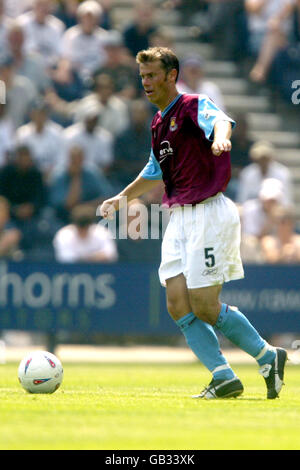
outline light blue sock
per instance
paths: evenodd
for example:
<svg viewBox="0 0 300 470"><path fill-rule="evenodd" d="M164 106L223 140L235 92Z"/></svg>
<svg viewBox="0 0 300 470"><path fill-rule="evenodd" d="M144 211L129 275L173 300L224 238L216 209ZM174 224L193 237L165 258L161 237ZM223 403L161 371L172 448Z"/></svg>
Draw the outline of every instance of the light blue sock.
<svg viewBox="0 0 300 470"><path fill-rule="evenodd" d="M259 365L269 364L272 363L275 357L275 350L264 340L261 337L245 316L239 311L232 308L226 304L222 304L221 312L220 312L218 320L215 326L218 329L233 343L238 346L243 350L256 359Z"/></svg>
<svg viewBox="0 0 300 470"><path fill-rule="evenodd" d="M199 319L191 312L186 315L177 321L176 322L184 335L188 345L201 362L212 372L214 379L223 380L227 380L232 379L235 375L221 352L218 339L213 329L213 327Z"/></svg>

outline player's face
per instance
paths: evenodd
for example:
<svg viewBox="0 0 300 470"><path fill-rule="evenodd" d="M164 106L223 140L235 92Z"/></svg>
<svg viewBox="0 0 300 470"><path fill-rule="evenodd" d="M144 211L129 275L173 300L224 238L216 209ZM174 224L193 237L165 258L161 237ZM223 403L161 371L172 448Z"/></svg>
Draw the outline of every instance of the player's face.
<svg viewBox="0 0 300 470"><path fill-rule="evenodd" d="M174 84L170 79L169 76L163 68L159 60L150 63L140 64L140 74L142 81L143 86L147 97L150 102L158 106L159 108L164 109L165 103L168 103Z"/></svg>

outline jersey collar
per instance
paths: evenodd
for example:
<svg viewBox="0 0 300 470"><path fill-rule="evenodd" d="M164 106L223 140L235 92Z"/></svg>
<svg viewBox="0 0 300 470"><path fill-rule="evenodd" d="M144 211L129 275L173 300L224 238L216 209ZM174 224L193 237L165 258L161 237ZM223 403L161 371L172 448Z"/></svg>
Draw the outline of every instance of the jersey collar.
<svg viewBox="0 0 300 470"><path fill-rule="evenodd" d="M182 95L183 94L178 94L175 98L164 110L164 111L161 112L161 117L164 118L165 116L169 111L176 103Z"/></svg>

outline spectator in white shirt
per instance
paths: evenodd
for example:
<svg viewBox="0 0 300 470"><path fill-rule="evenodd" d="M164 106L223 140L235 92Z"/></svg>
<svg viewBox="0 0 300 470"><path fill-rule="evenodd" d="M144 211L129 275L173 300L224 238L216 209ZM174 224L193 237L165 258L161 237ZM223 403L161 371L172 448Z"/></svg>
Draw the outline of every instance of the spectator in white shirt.
<svg viewBox="0 0 300 470"><path fill-rule="evenodd" d="M4 0L0 0L0 57L2 57L7 54L7 33L9 25L11 20L6 16L5 8L5 4Z"/></svg>
<svg viewBox="0 0 300 470"><path fill-rule="evenodd" d="M284 199L283 185L279 180L272 178L268 178L263 181L257 198L248 200L243 204L241 209L242 221L242 236L253 236L259 238L264 237L262 236L273 234L276 226L276 223L274 215L274 210L279 206L281 206Z"/></svg>
<svg viewBox="0 0 300 470"><path fill-rule="evenodd" d="M27 52L35 52L40 54L47 66L52 66L57 61L61 54L61 47L62 37L65 27L63 23L57 18L50 14L52 6L52 0L34 0L32 11L27 12L17 18L25 32L25 47Z"/></svg>
<svg viewBox="0 0 300 470"><path fill-rule="evenodd" d="M78 6L77 13L79 24L68 29L63 36L62 47L62 51L63 57L69 60L74 68L78 71L83 79L88 81L96 70L104 64L106 60L106 53L104 48L107 32L98 26L102 12L102 8L98 2L93 0L87 0Z"/></svg>
<svg viewBox="0 0 300 470"><path fill-rule="evenodd" d="M32 5L32 0L5 0L5 11L6 15L12 18L15 18L23 13L28 10L29 10Z"/></svg>
<svg viewBox="0 0 300 470"><path fill-rule="evenodd" d="M16 141L18 145L25 145L30 148L34 159L37 166L44 176L47 179L56 165L63 159L63 143L62 136L63 128L56 123L50 120L48 114L48 109L44 102L37 102L32 107L30 115L31 121L17 129L16 134Z"/></svg>
<svg viewBox="0 0 300 470"><path fill-rule="evenodd" d="M76 144L84 150L85 156L85 165L96 168L104 174L112 164L113 160L113 137L110 132L98 125L99 113L97 107L92 106L86 109L83 118L83 120L65 129L63 135L66 153L68 153L68 149Z"/></svg>
<svg viewBox="0 0 300 470"><path fill-rule="evenodd" d="M292 27L292 12L295 4L295 0L245 0L245 9L247 13L250 49L252 53L257 59L250 73L251 80L255 82L262 82L266 79L270 67L278 51L286 47Z"/></svg>
<svg viewBox="0 0 300 470"><path fill-rule="evenodd" d="M95 105L98 109L99 115L99 125L110 132L115 136L117 135L126 129L129 123L129 112L127 104L120 98L114 94L114 84L112 79L109 75L101 74L95 78L95 91L91 94L81 100L76 108L75 116L75 120L82 120L82 117L88 108Z"/></svg>
<svg viewBox="0 0 300 470"><path fill-rule="evenodd" d="M0 59L0 80L4 82L6 93L7 115L12 121L14 128L14 130L25 123L30 108L32 104L37 98L38 95L37 90L33 83L26 77L16 74L15 72L12 58L8 56Z"/></svg>
<svg viewBox="0 0 300 470"><path fill-rule="evenodd" d="M35 86L39 92L44 93L47 89L51 88L51 81L46 71L45 64L39 54L32 52L26 52L24 47L25 35L23 28L18 22L17 20L13 20L8 29L8 34L7 36L9 53L10 53L13 59L14 67L17 74L27 77Z"/></svg>
<svg viewBox="0 0 300 470"><path fill-rule="evenodd" d="M293 189L291 173L287 167L275 160L275 156L276 152L274 147L271 143L263 141L255 142L250 149L250 158L254 162L244 168L240 173L238 181L237 202L242 204L248 200L257 198L263 181L268 178L274 178L282 182L284 190L284 195L283 204L288 205L293 205Z"/></svg>
<svg viewBox="0 0 300 470"><path fill-rule="evenodd" d="M13 123L11 119L7 114L6 104L0 104L0 167L5 165L8 163L9 157L12 152L14 148L14 130Z"/></svg>
<svg viewBox="0 0 300 470"><path fill-rule="evenodd" d="M225 110L225 107L223 98L222 93L217 84L211 81L205 79L205 67L204 60L200 56L196 55L192 55L184 59L181 66L181 70L177 88L180 93L200 94L204 94L208 96L220 109Z"/></svg>
<svg viewBox="0 0 300 470"><path fill-rule="evenodd" d="M108 74L100 74L95 79L94 91L80 100L76 100L68 102L59 98L57 94L52 92L47 94L47 102L60 119L71 119L77 122L82 121L86 111L92 107L97 108L99 116L98 124L103 128L110 132L114 137L124 131L129 126L129 111L127 103L116 95L113 80Z"/></svg>
<svg viewBox="0 0 300 470"><path fill-rule="evenodd" d="M110 231L106 228L95 222L95 208L84 205L74 207L72 214L72 223L59 230L55 236L53 243L54 247L56 260L62 263L74 263L78 262L93 263L111 263L117 261L118 256L116 243Z"/></svg>

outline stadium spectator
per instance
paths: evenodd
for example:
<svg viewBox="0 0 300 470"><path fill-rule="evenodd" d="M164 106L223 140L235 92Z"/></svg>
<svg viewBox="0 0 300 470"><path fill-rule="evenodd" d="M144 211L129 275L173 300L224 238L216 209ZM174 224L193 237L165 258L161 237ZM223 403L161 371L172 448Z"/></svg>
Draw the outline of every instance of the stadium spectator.
<svg viewBox="0 0 300 470"><path fill-rule="evenodd" d="M275 264L275 263L290 264L300 263L300 235L295 232L295 215L293 209L281 206L276 209L275 214L275 219L277 223L277 229L275 235L268 235L262 238L261 243L261 247L265 262Z"/></svg>
<svg viewBox="0 0 300 470"><path fill-rule="evenodd" d="M174 34L172 34L172 29L171 29L164 27L159 27L151 34L149 38L150 46L153 47L166 47L175 50L174 38L175 39Z"/></svg>
<svg viewBox="0 0 300 470"><path fill-rule="evenodd" d="M7 56L0 60L0 80L5 83L7 108L7 116L13 121L14 130L24 124L27 118L30 107L37 98L38 94L37 90L31 81L27 78L23 76L15 74L12 57Z"/></svg>
<svg viewBox="0 0 300 470"><path fill-rule="evenodd" d="M286 47L292 28L291 16L294 0L245 0L245 6L248 18L249 40L250 51L256 59L255 63L250 73L251 80L255 82L264 82L267 77L270 67L278 51Z"/></svg>
<svg viewBox="0 0 300 470"><path fill-rule="evenodd" d="M292 15L293 25L293 31L289 42L287 46L277 54L273 62L268 78L268 83L279 95L282 98L288 103L296 104L291 99L291 84L299 80L300 54L300 0L295 0L294 11ZM297 99L299 95L296 93Z"/></svg>
<svg viewBox="0 0 300 470"><path fill-rule="evenodd" d="M59 20L63 22L66 28L67 29L68 29L78 24L77 15L77 10L79 2L79 0L61 0L56 6L56 7L53 13Z"/></svg>
<svg viewBox="0 0 300 470"><path fill-rule="evenodd" d="M7 106L0 103L0 167L8 163L11 154L15 145L14 133L14 129L12 120L7 114Z"/></svg>
<svg viewBox="0 0 300 470"><path fill-rule="evenodd" d="M0 0L0 59L5 55L7 54L7 32L10 24L10 20L6 15L5 7L5 3L4 0Z"/></svg>
<svg viewBox="0 0 300 470"><path fill-rule="evenodd" d="M284 189L281 181L273 178L268 178L263 181L257 198L248 200L242 205L242 236L252 236L260 238L268 234L273 234L276 226L275 211L282 203L284 199Z"/></svg>
<svg viewBox="0 0 300 470"><path fill-rule="evenodd" d="M191 55L183 60L181 66L180 76L178 82L177 88L179 92L183 93L200 94L206 94L220 109L225 110L224 102L221 91L217 85L211 81L205 80L205 67L204 60L198 55Z"/></svg>
<svg viewBox="0 0 300 470"><path fill-rule="evenodd" d="M238 176L241 170L251 163L250 156L250 150L253 144L253 141L250 137L249 128L249 124L246 112L241 112L235 116L235 120L238 124L236 127L232 136L231 162L232 168L232 172L234 176Z"/></svg>
<svg viewBox="0 0 300 470"><path fill-rule="evenodd" d="M234 60L239 61L245 59L245 52L248 47L248 37L247 16L245 12L245 0L216 0L208 1L208 10L206 15L200 23L201 29L205 32L200 35L200 41L203 36L207 38L209 42L214 44L218 57L222 60Z"/></svg>
<svg viewBox="0 0 300 470"><path fill-rule="evenodd" d="M140 88L140 82L135 61L124 46L122 36L118 31L113 30L108 32L107 38L105 42L105 49L107 58L105 64L97 70L94 75L95 79L98 75L107 74L112 78L114 85L115 93L126 99L131 99L136 97L137 92Z"/></svg>
<svg viewBox="0 0 300 470"><path fill-rule="evenodd" d="M149 146L151 142L150 124L152 116L150 112L150 108L147 102L141 99L130 102L130 123L122 133L118 135L115 141L114 151L115 159L110 175L120 188L128 184L138 175L149 159Z"/></svg>
<svg viewBox="0 0 300 470"><path fill-rule="evenodd" d="M77 205L87 203L97 208L100 203L108 194L112 194L113 190L110 184L105 177L98 172L92 170L85 166L85 155L83 149L77 146L74 146L69 149L67 167L59 170L53 176L50 186L50 205L55 208L57 217L66 223L69 223L70 211Z"/></svg>
<svg viewBox="0 0 300 470"><path fill-rule="evenodd" d="M74 68L78 71L82 79L88 84L95 70L104 64L106 60L106 53L104 47L105 40L107 35L106 31L98 26L98 23L102 13L102 9L99 3L94 0L87 0L80 4L77 10L78 24L67 30L63 36L62 45L62 53L63 57L69 60Z"/></svg>
<svg viewBox="0 0 300 470"><path fill-rule="evenodd" d="M50 90L50 94L52 94L58 98L55 99L61 99L66 101L71 102L75 100L80 99L85 95L86 89L85 85L78 72L67 59L60 58L57 62L53 68L48 72L52 82L53 90Z"/></svg>
<svg viewBox="0 0 300 470"><path fill-rule="evenodd" d="M9 203L6 198L0 196L0 258L7 257L12 257L18 248L19 243L21 238L21 233L10 219L10 207Z"/></svg>
<svg viewBox="0 0 300 470"><path fill-rule="evenodd" d="M283 204L288 205L293 205L293 187L291 173L289 169L284 165L275 160L276 152L275 147L270 142L264 141L259 141L254 143L250 149L250 157L253 162L241 171L239 177L237 195L237 202L242 204L249 199L253 199L258 196L263 180L270 178L274 178L279 180L282 182L284 189L284 197Z"/></svg>
<svg viewBox="0 0 300 470"><path fill-rule="evenodd" d="M7 39L8 41L8 49L13 61L14 68L17 74L27 77L34 85L40 93L44 93L47 89L51 87L51 81L46 71L44 62L38 54L31 52L25 52L24 45L25 38L23 29L19 23L16 21L12 21L8 29Z"/></svg>
<svg viewBox="0 0 300 470"><path fill-rule="evenodd" d="M0 194L8 200L11 208L11 215L13 221L22 233L22 239L21 244L24 249L30 249L34 243L40 213L46 202L46 190L41 173L35 165L29 148L25 146L21 146L16 149L15 159L10 163L1 168L0 173Z"/></svg>
<svg viewBox="0 0 300 470"><path fill-rule="evenodd" d="M247 20L244 6L245 0L167 0L164 5L174 7L179 11L182 25L194 26L190 30L193 36L197 37L202 42L207 42L212 43L215 47L215 55L222 60L234 60L238 61L245 57L245 51L247 47L248 34L247 29Z"/></svg>
<svg viewBox="0 0 300 470"><path fill-rule="evenodd" d="M249 155L251 146L253 145L253 142L249 135L249 126L247 116L247 114L242 112L233 117L238 124L234 131L231 139L232 143L231 156L231 179L229 183L226 191L226 195L235 201L237 196L237 191L240 172L247 166L251 163L250 157Z"/></svg>
<svg viewBox="0 0 300 470"><path fill-rule="evenodd" d="M111 30L113 25L112 12L112 11L114 4L114 0L101 0L102 13L99 24L103 29L107 30Z"/></svg>
<svg viewBox="0 0 300 470"><path fill-rule="evenodd" d="M195 25L195 16L199 16L203 17L203 22L208 19L207 13L209 8L209 2L206 0L167 0L163 3L166 9L175 9L179 12L180 18L180 23L185 26Z"/></svg>
<svg viewBox="0 0 300 470"><path fill-rule="evenodd" d="M62 137L63 128L49 118L49 111L47 105L42 101L37 101L32 106L30 113L30 121L16 130L16 141L17 145L27 146L30 150L35 163L44 176L45 180L47 180L55 166L61 162L63 157L63 150L62 146L63 142Z"/></svg>
<svg viewBox="0 0 300 470"><path fill-rule="evenodd" d="M294 14L294 40L299 43L300 41L300 1L298 0L296 0Z"/></svg>
<svg viewBox="0 0 300 470"><path fill-rule="evenodd" d="M25 31L25 46L26 52L34 52L39 54L43 59L46 66L52 66L61 55L61 43L62 37L65 27L63 23L57 18L51 14L53 4L53 0L34 0L32 10L26 12L18 17L18 21Z"/></svg>
<svg viewBox="0 0 300 470"><path fill-rule="evenodd" d="M95 214L95 209L93 206L79 205L72 210L71 217L71 224L60 229L55 236L53 242L56 260L63 263L73 263L77 262L96 263L111 263L117 261L118 257L116 242L107 228L96 223Z"/></svg>
<svg viewBox="0 0 300 470"><path fill-rule="evenodd" d="M114 92L114 84L112 78L106 74L101 74L95 78L94 91L80 100L76 100L69 103L59 98L55 93L51 92L47 94L47 102L51 107L52 111L61 119L74 119L74 121L82 121L86 111L92 107L98 108L99 119L98 123L103 128L110 132L115 136L123 131L127 127L129 120L129 116L128 107L125 101L119 97Z"/></svg>
<svg viewBox="0 0 300 470"><path fill-rule="evenodd" d="M28 10L29 10L32 5L32 0L21 0L23 1L17 0L2 0L3 3L4 1L5 7L5 13L8 17L13 18L15 18L23 13Z"/></svg>
<svg viewBox="0 0 300 470"><path fill-rule="evenodd" d="M141 1L139 0L135 2L134 11L134 20L123 30L124 43L134 58L140 50L147 49L150 45L150 37L156 29L157 27L154 20L155 16L155 8L154 3L143 0Z"/></svg>
<svg viewBox="0 0 300 470"><path fill-rule="evenodd" d="M241 258L244 263L255 264L264 264L264 258L262 253L260 239L253 235L244 234L241 238L241 243L240 247L241 251Z"/></svg>
<svg viewBox="0 0 300 470"><path fill-rule="evenodd" d="M82 116L86 111L86 110L93 106L98 107L99 113L99 125L110 132L115 136L122 132L128 126L129 118L128 106L120 97L116 96L113 81L109 75L101 74L96 77L95 82L95 88L94 92L82 99L77 105L75 109L75 120L82 120Z"/></svg>
<svg viewBox="0 0 300 470"><path fill-rule="evenodd" d="M82 121L74 124L64 130L63 137L66 150L72 146L77 145L81 147L85 154L85 166L89 166L98 170L102 173L106 173L110 166L112 165L114 156L113 153L113 137L111 133L98 125L99 114L98 113L98 107L90 106L92 107L86 109Z"/></svg>

